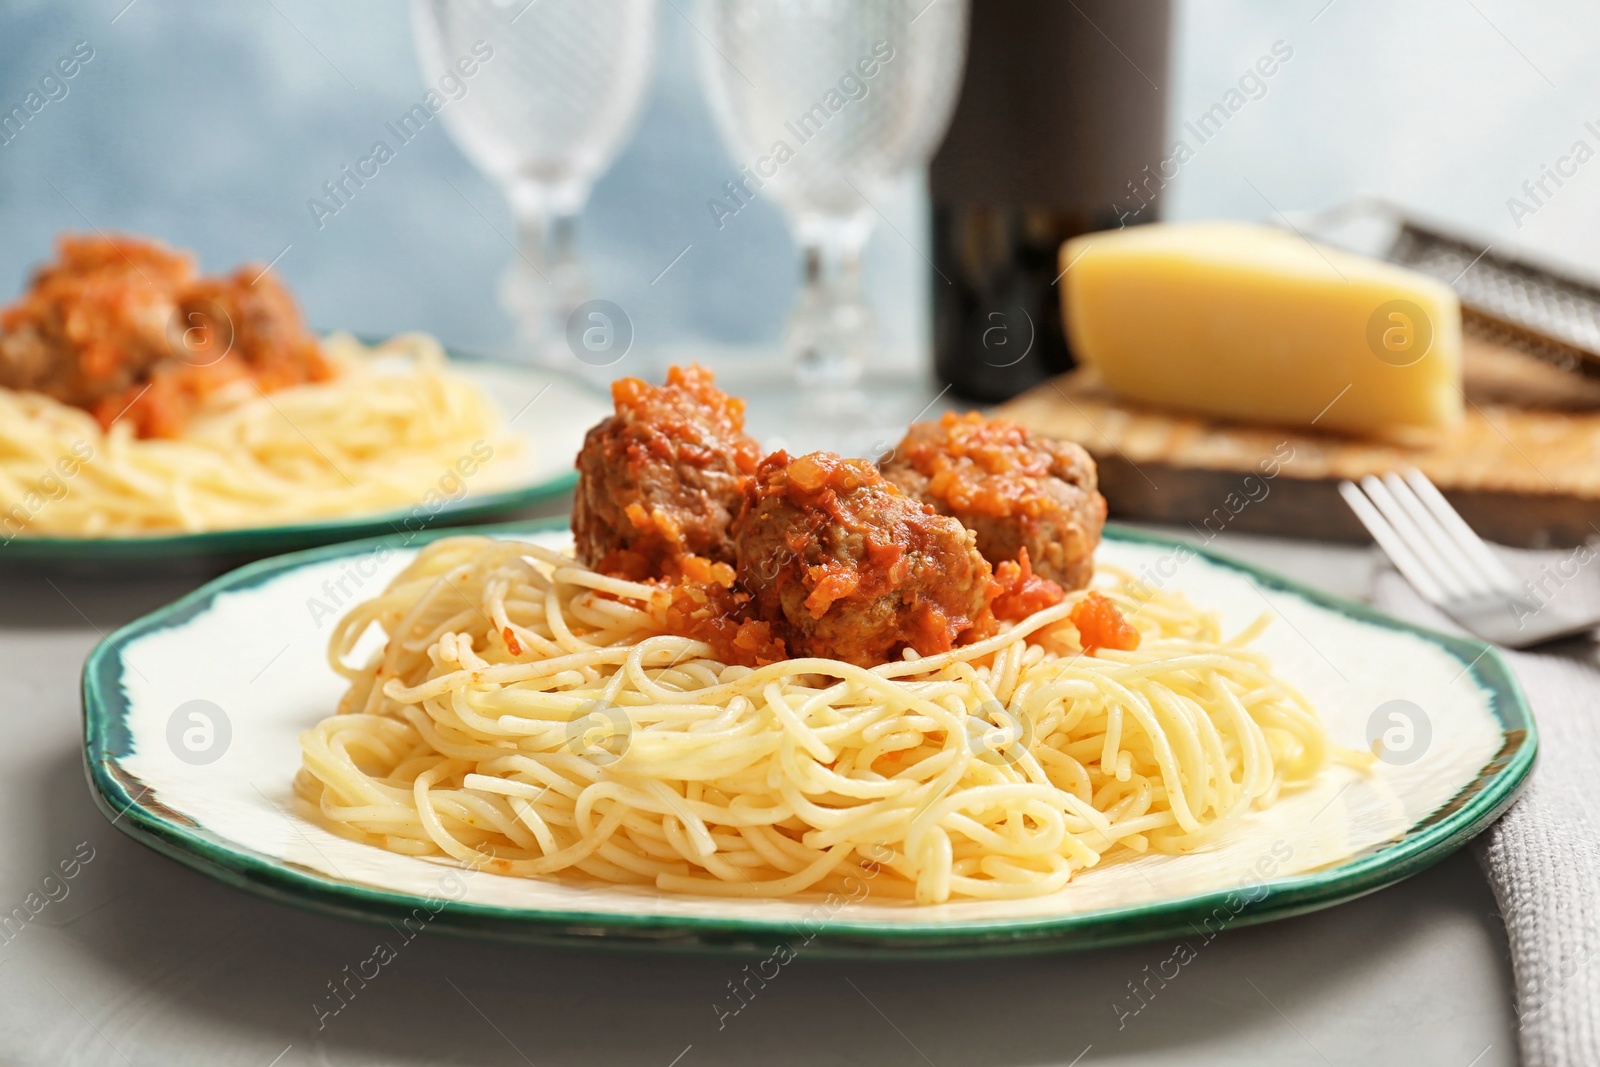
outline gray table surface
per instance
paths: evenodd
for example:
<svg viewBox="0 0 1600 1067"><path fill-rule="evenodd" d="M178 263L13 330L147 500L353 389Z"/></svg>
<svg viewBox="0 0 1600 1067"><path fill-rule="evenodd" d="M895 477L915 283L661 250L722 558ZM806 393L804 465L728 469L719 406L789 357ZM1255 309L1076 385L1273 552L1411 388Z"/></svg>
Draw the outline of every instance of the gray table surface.
<svg viewBox="0 0 1600 1067"><path fill-rule="evenodd" d="M1505 935L1486 883L1469 853L1458 854L1407 882L1328 911L1223 933L1138 1013L1120 1020L1113 1005L1174 947L1160 943L1036 958L929 962L795 960L740 1013L719 1022L716 1006L745 961L728 958L522 948L425 933L321 1030L313 1006L343 969L371 955L377 929L272 903L201 876L125 837L92 804L83 772L78 682L81 662L101 634L179 595L193 580L147 576L114 582L14 571L0 576L0 712L10 725L0 746L0 902L9 910L86 841L94 857L32 924L0 938L0 1064L270 1065L463 1064L888 1064L1415 1064L1484 1067L1517 1062ZM1369 549L1222 535L1220 548L1341 594L1361 596L1375 561Z"/></svg>

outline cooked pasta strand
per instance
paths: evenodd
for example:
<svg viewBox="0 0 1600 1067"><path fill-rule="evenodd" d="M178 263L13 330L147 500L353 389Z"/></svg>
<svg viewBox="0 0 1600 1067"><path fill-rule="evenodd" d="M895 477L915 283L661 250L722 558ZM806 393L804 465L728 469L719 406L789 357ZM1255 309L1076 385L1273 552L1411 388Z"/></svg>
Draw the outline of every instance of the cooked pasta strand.
<svg viewBox="0 0 1600 1067"><path fill-rule="evenodd" d="M501 414L473 383L451 370L437 342L423 334L402 335L370 350L348 335L333 335L323 342L327 360L338 371L334 379L262 394L250 380L234 383L207 400L178 439L138 439L129 422L114 422L107 433L89 413L37 393L0 389L0 541L29 536L118 537L266 526L431 505L504 482L516 473L519 440L505 430Z"/></svg>
<svg viewBox="0 0 1600 1067"><path fill-rule="evenodd" d="M1222 637L1218 621L1169 592L1133 596L1127 583L1099 585L1142 631L1138 650L1083 654L1067 614L1084 592L964 649L867 669L825 659L790 660L755 669L716 662L702 643L659 631L649 585L606 578L547 548L465 536L425 547L381 596L354 607L335 630L329 660L351 683L337 713L305 732L297 790L344 834L410 855L439 855L505 875L568 875L715 896L773 897L822 892L867 867L887 899L1017 898L1054 892L1110 853L1179 852L1200 846L1247 813L1314 777L1335 758L1314 709L1256 653ZM351 664L358 643L375 623L387 640L368 661Z"/></svg>

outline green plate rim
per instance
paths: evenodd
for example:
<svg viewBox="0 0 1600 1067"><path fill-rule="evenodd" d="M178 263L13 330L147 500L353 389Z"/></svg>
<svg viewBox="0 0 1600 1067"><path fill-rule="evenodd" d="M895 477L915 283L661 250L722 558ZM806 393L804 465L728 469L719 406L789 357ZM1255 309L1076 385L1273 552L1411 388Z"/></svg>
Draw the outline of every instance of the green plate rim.
<svg viewBox="0 0 1600 1067"><path fill-rule="evenodd" d="M537 910L447 901L429 922L446 930L504 940L606 947L760 952L801 937L808 953L842 956L891 952L941 956L985 955L1078 949L1192 934L1221 907L1230 914L1225 926L1247 925L1317 910L1393 884L1441 860L1488 826L1511 804L1534 763L1539 737L1522 689L1497 649L1476 639L1431 631L1211 550L1145 531L1107 524L1106 539L1175 548L1179 545L1259 583L1370 624L1420 636L1455 656L1488 693L1504 741L1499 752L1452 799L1397 838L1323 869L1262 882L1260 898L1245 902L1233 889L1065 916L961 922L895 923L829 918L817 928L786 920L630 915L572 910ZM381 537L310 549L250 563L115 631L96 645L84 665L85 768L97 806L126 834L223 882L314 910L375 922L402 918L423 905L423 897L346 882L294 867L227 841L130 791L136 780L119 769L116 760L131 751L120 647L134 638L182 623L207 608L220 593L251 587L300 566L355 554L392 539ZM564 518L424 532L408 543L472 534L538 533L565 527Z"/></svg>
<svg viewBox="0 0 1600 1067"><path fill-rule="evenodd" d="M577 486L576 469L534 484L468 496L446 503L426 517L416 532L404 525L415 518L416 508L400 508L375 513L294 523L136 537L16 537L0 543L0 564L90 561L97 564L206 557L224 558L271 552L275 553L388 534L416 533L436 526L485 521L562 497ZM445 348L449 361L532 371L555 378L609 404L609 399L598 386L576 375L499 358ZM365 335L356 338L368 346L381 342Z"/></svg>

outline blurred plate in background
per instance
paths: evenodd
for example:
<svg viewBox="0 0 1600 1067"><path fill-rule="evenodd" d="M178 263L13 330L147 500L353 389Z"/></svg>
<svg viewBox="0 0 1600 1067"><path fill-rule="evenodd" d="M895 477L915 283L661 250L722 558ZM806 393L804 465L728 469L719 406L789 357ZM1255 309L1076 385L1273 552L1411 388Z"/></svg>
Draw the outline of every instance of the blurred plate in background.
<svg viewBox="0 0 1600 1067"><path fill-rule="evenodd" d="M552 371L451 352L451 367L480 387L503 412L511 432L525 442L519 469L502 475L494 485L477 491L468 482L465 493L432 509L424 506L275 526L126 537L16 537L0 546L0 567L41 566L73 572L103 573L133 564L200 569L239 564L253 558L335 542L392 533L412 533L441 526L506 517L569 492L577 482L573 461L588 428L611 413L610 399L582 380Z"/></svg>

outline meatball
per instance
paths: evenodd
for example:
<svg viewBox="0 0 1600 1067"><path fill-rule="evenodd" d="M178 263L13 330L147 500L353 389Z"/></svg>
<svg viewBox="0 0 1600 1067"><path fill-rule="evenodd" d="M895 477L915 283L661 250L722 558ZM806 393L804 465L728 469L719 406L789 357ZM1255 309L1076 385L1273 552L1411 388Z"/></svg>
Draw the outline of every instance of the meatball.
<svg viewBox="0 0 1600 1067"><path fill-rule="evenodd" d="M167 332L177 305L177 294L196 279L192 259L155 243L136 239L63 236L58 240L59 260L36 270L29 290L0 314L0 387L41 392L63 403L88 409L103 399L116 396L145 379L151 368L169 356Z"/></svg>
<svg viewBox="0 0 1600 1067"><path fill-rule="evenodd" d="M1106 502L1098 490L1095 462L1084 449L1073 443L1042 437L1004 419L988 420L978 414L946 413L939 422L915 423L882 467L883 476L908 494L957 519L976 534L978 551L993 565L1016 560L1025 548L1034 571L1068 589L1086 588L1093 574L1093 557L1106 517Z"/></svg>
<svg viewBox="0 0 1600 1067"><path fill-rule="evenodd" d="M580 474L571 518L578 559L597 569L637 580L678 574L680 559L692 555L731 566L735 555L728 527L743 503L742 484L756 470L760 448L743 430L743 402L716 389L711 372L695 365L669 368L666 386L656 387L636 378L622 378L611 385L616 413L590 429L575 463Z"/></svg>
<svg viewBox="0 0 1600 1067"><path fill-rule="evenodd" d="M29 291L0 313L0 387L37 391L92 413L106 427L122 418L142 437L177 437L206 397L229 383L249 377L264 393L332 376L317 340L305 329L292 296L272 274L257 266L247 266L224 278L198 277L191 257L139 238L66 237L59 240L60 260L37 271Z"/></svg>
<svg viewBox="0 0 1600 1067"><path fill-rule="evenodd" d="M769 624L792 657L811 656L838 659L866 667L888 661L908 646L924 656L948 650L964 635L975 638L994 624L988 606L998 590L989 565L977 551L973 533L887 483L869 461L845 459L830 453L814 453L793 459L781 451L765 458L746 490L744 506L734 524L737 588L749 595L755 617Z"/></svg>

